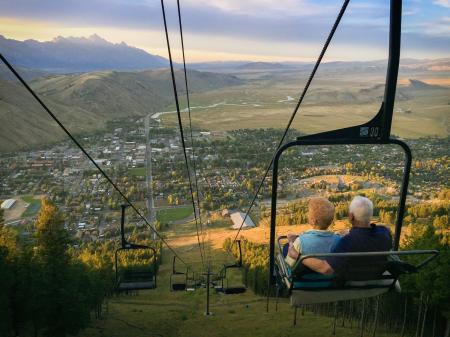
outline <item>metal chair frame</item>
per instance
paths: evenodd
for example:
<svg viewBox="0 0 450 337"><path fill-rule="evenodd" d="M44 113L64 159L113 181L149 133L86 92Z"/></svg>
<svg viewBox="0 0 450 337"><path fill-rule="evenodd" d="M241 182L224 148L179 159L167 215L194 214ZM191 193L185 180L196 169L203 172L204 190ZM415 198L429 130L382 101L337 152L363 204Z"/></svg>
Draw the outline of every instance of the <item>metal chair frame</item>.
<svg viewBox="0 0 450 337"><path fill-rule="evenodd" d="M119 291L130 291L137 290L152 289L156 288L157 284L157 275L156 256L157 254L155 248L149 246L131 243L127 242L125 238L124 224L125 222L125 212L127 205L121 205L121 247L115 251L115 271L116 289ZM146 281L141 281L131 282L122 280L119 274L119 265L118 258L120 252L128 251L132 251L135 250L146 250L151 251L152 257L152 271L145 271L131 272L131 274L135 276L139 276L139 279L146 278L151 278Z"/></svg>

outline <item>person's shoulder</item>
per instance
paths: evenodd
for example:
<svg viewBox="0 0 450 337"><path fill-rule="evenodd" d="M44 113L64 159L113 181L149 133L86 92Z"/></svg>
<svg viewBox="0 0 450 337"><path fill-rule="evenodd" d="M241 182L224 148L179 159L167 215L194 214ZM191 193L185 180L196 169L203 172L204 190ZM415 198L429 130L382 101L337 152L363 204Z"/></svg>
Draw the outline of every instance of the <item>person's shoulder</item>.
<svg viewBox="0 0 450 337"><path fill-rule="evenodd" d="M342 238L344 236L346 235L340 235L340 234L335 232L331 232L333 237L338 238Z"/></svg>
<svg viewBox="0 0 450 337"><path fill-rule="evenodd" d="M352 239L349 235L346 235L342 237L340 237L336 235L337 237L333 246L332 247L331 252L344 252L348 250L351 245Z"/></svg>
<svg viewBox="0 0 450 337"><path fill-rule="evenodd" d="M390 235L391 233L389 229L389 228L384 225L380 224L372 224L372 228L374 228L377 232L382 233L386 233Z"/></svg>

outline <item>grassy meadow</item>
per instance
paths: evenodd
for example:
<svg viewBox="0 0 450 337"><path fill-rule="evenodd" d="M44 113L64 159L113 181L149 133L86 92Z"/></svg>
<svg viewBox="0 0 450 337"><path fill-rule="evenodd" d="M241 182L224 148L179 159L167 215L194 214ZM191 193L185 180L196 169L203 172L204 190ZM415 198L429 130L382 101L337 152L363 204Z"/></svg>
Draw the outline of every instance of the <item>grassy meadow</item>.
<svg viewBox="0 0 450 337"><path fill-rule="evenodd" d="M295 107L306 80L306 74L301 72L261 72L252 74L251 79L243 85L204 92L191 94L192 119L193 125L202 129L221 131L249 128L284 128ZM291 127L307 134L320 132L364 123L374 116L379 110L384 92L384 73L375 74L365 73L355 76L339 72L330 74L323 71L313 82ZM393 121L393 134L408 138L415 138L427 136L447 136L450 130L450 122L448 118L450 111L450 80L418 74L408 74L400 77ZM176 114L165 114L162 119L167 123L176 125ZM424 81L424 86L410 84L410 78ZM237 77L250 78L248 73L235 73ZM174 111L175 107L171 106L165 111ZM430 83L439 83L439 87Z"/></svg>
<svg viewBox="0 0 450 337"><path fill-rule="evenodd" d="M308 311L303 314L298 310L297 326L293 326L294 311L290 306L287 299L280 299L277 312L275 308L275 300L271 298L269 314L266 310L266 298L254 294L251 290L239 295L222 295L211 289L210 306L211 316L205 316L206 288L200 288L193 292L170 292L169 287L169 279L172 269L172 254L165 248L163 254L163 262L159 270L157 282L157 289L142 291L137 295L123 295L110 298L104 308L106 312L101 320L93 320L90 326L81 333L79 337L99 337L103 336L114 337L141 337L158 336L171 337L182 336L189 337L242 336L284 336L299 336L318 337L331 335L333 318L316 315ZM202 269L198 246L190 238L194 239L195 225L191 222L180 225L174 225L165 233L171 246L175 247L178 254L197 272ZM226 229L208 230L205 250L210 258L213 272L218 272L224 263L232 263L233 259L220 247L225 237L232 237L236 232ZM352 329L337 324L336 336L360 336L355 321ZM243 282L235 272L232 284ZM395 335L381 333L376 333L379 337ZM183 270L182 264L177 262L177 270Z"/></svg>

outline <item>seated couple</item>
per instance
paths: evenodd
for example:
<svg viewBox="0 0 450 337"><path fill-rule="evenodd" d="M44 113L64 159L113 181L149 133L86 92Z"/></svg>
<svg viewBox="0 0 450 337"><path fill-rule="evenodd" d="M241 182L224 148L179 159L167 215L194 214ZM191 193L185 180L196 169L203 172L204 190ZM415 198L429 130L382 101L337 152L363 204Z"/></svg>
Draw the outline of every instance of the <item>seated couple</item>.
<svg viewBox="0 0 450 337"><path fill-rule="evenodd" d="M325 198L314 198L309 201L308 222L314 228L299 235L288 235L288 239L289 243L285 245L283 252L287 264L292 267L301 255L327 253L390 251L392 247L392 238L390 232L386 227L376 225L370 222L373 215L373 204L368 198L357 196L351 202L349 208L349 220L352 226L348 234L341 236L328 230L334 218L334 207L332 203ZM316 272L324 275L339 274L344 274L348 263L351 263L348 258L330 257L328 258L310 258L303 260L303 265ZM372 258L369 263L374 259Z"/></svg>

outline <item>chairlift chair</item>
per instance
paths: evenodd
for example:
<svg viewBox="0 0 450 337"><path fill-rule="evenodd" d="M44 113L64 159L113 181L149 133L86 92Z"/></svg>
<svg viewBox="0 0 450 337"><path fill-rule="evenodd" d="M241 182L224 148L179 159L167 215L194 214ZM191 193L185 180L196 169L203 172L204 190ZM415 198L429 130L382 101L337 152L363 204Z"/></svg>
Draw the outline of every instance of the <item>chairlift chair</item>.
<svg viewBox="0 0 450 337"><path fill-rule="evenodd" d="M122 205L121 224L121 248L117 249L115 253L115 267L116 289L117 291L122 292L139 290L152 289L156 288L156 277L157 273L156 264L156 250L152 247L138 244L130 243L126 241L124 233L125 212L127 205ZM149 265L143 266L136 270L136 268L129 268L120 270L119 265L119 255L128 251L132 252L141 251L145 251L150 252L152 259L152 263Z"/></svg>
<svg viewBox="0 0 450 337"><path fill-rule="evenodd" d="M176 270L176 256L173 256L172 270L172 274L170 276L170 290L173 291L183 291L187 290L188 272L187 268L185 272L181 272Z"/></svg>
<svg viewBox="0 0 450 337"><path fill-rule="evenodd" d="M274 157L273 165L271 211L269 278L269 292L276 285L278 294L280 287L285 287L289 292L291 305L295 307L306 304L314 304L366 298L380 295L395 287L399 276L403 274L414 273L434 259L440 253L435 250L422 250L398 251L406 200L412 157L409 146L405 142L390 137L400 53L401 21L401 0L390 0L390 9L389 55L384 98L383 102L379 111L373 119L364 124L301 137L280 147ZM394 251L382 252L342 253L317 254L300 257L292 269L285 263L282 251L282 242L286 237L280 237L275 242L277 203L278 175L279 161L284 152L292 147L311 145L336 145L338 144L352 144L383 145L392 144L400 146L405 154L405 161L396 222L394 240ZM327 278L307 270L301 263L306 259L314 257L320 258L333 257L345 258L351 261L366 261L366 263L357 263L343 275L337 275ZM423 255L424 259L418 265L409 265L398 258L412 255ZM379 263L369 263L376 256ZM398 261L389 261L388 257L396 257Z"/></svg>
<svg viewBox="0 0 450 337"><path fill-rule="evenodd" d="M224 265L224 266L220 274L221 285L215 287L216 291L225 294L240 294L246 292L247 288L247 273L245 273L245 285L231 285L230 287L229 281L229 277L227 277L227 271L231 269L235 269L240 270L242 269L242 255L241 244L240 240L235 240L238 246L239 252L239 257L238 262L230 265Z"/></svg>

